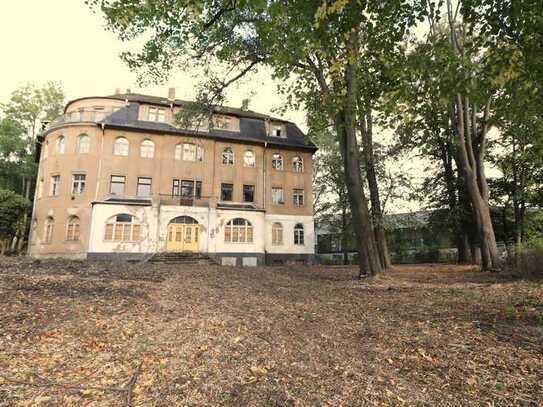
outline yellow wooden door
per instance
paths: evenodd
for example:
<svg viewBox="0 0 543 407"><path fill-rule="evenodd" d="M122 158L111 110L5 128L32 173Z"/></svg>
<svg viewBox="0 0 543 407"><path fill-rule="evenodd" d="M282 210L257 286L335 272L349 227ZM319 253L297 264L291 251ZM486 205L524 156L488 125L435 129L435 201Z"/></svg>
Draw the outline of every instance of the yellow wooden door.
<svg viewBox="0 0 543 407"><path fill-rule="evenodd" d="M199 243L199 227L197 224L191 225L173 223L168 225L168 229L166 251L183 251L198 252Z"/></svg>

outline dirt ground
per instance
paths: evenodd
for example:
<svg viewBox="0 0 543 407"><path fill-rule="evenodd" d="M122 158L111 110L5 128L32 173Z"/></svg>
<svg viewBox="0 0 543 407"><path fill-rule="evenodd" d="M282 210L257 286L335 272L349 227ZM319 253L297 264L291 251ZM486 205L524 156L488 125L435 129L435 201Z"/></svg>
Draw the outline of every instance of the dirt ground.
<svg viewBox="0 0 543 407"><path fill-rule="evenodd" d="M543 283L478 272L468 267L434 266L397 267L392 271L371 281L356 281L354 268L309 267L299 266L251 269L47 261L40 262L22 258L0 258L0 406L126 406L402 406L481 406L543 405Z"/></svg>

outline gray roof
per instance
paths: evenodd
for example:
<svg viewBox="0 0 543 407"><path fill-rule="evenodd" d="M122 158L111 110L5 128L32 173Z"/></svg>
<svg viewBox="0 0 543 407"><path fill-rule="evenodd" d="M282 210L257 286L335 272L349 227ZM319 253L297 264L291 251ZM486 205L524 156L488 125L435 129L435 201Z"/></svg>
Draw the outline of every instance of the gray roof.
<svg viewBox="0 0 543 407"><path fill-rule="evenodd" d="M173 126L169 123L138 120L138 115L140 104L150 104L168 107L172 104L176 106L181 106L193 103L176 99L172 100L165 98L130 93L108 96L104 98L119 100L126 100L128 104L105 118L100 123L107 127L129 129L137 131L199 136L199 137L243 142L257 144L267 144L271 146L307 150L313 152L318 149L294 123L267 115L248 110L219 106L212 108L217 113L233 115L240 119L240 131L231 131L211 128L207 131L200 131L192 129L183 129ZM267 134L265 124L266 119L282 123L286 128L286 137L274 137ZM73 100L67 106L77 100L101 97L88 97Z"/></svg>

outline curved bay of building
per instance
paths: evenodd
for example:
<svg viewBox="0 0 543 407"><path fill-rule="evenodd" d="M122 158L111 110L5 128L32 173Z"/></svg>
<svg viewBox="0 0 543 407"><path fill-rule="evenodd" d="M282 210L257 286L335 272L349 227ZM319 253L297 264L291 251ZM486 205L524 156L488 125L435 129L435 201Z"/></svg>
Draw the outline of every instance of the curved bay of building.
<svg viewBox="0 0 543 407"><path fill-rule="evenodd" d="M111 97L83 98L68 104L63 117L49 125L40 138L38 177L32 222L29 252L33 257L59 257L99 259L140 259L153 253L168 251L205 253L223 264L240 265L272 264L287 261L312 262L314 254L314 238L312 204L312 156L315 146L302 144L292 124L240 109L214 114L202 128L183 131L173 125L177 111L183 108L182 102L139 95L115 95Z"/></svg>

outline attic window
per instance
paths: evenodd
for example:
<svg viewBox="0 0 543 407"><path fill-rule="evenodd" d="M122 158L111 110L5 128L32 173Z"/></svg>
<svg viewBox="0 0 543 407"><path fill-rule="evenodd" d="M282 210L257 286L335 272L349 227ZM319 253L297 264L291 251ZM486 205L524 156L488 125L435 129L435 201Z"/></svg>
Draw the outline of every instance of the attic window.
<svg viewBox="0 0 543 407"><path fill-rule="evenodd" d="M276 137L285 137L286 135L284 131L283 130L282 126L278 125L272 125L270 129L270 132L271 136Z"/></svg>
<svg viewBox="0 0 543 407"><path fill-rule="evenodd" d="M215 128L228 130L232 128L232 121L230 117L228 116L221 115L218 115L214 116L214 124Z"/></svg>
<svg viewBox="0 0 543 407"><path fill-rule="evenodd" d="M165 110L162 108L153 107L149 107L148 114L148 120L151 121L165 122Z"/></svg>

